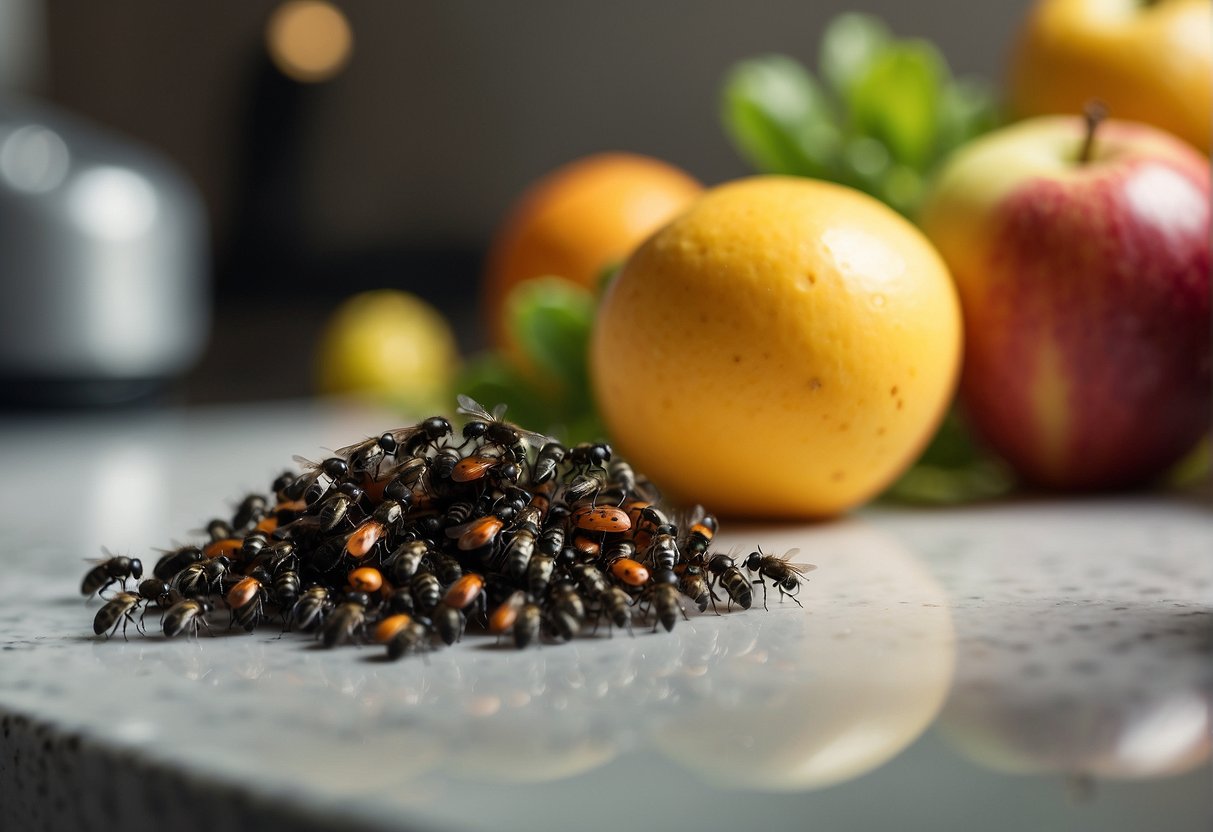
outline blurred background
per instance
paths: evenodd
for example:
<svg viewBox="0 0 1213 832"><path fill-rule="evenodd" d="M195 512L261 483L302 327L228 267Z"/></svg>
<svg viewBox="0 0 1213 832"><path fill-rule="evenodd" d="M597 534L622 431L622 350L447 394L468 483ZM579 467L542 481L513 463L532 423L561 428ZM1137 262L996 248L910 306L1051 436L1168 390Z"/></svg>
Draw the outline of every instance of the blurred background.
<svg viewBox="0 0 1213 832"><path fill-rule="evenodd" d="M394 3L352 0L338 3L235 0L170 5L154 0L0 0L0 328L0 369L8 405L118 401L152 393L160 400L203 402L292 397L313 393L316 341L334 305L358 291L386 287L409 290L433 303L449 318L465 355L485 345L477 285L493 231L527 184L565 162L598 151L621 150L657 156L709 184L752 172L729 143L718 118L722 79L736 60L777 51L814 65L820 32L831 17L856 3L778 0L745 9L720 0L665 2ZM957 74L998 78L1025 0L975 4L885 0L857 6L884 18L897 35L932 39ZM108 230L84 243L77 238L91 204ZM99 325L86 319L108 303L121 311ZM141 384L116 388L97 383L125 373ZM85 162L101 172L82 186L73 177ZM64 182L71 186L70 200L49 204ZM109 363L80 359L111 351ZM110 277L67 275L109 269Z"/></svg>

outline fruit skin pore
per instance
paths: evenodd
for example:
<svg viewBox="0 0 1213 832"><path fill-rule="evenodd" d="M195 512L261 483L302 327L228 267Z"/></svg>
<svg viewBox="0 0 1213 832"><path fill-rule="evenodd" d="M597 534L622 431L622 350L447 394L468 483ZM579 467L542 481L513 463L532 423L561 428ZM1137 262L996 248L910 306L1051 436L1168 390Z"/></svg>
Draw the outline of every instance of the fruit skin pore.
<svg viewBox="0 0 1213 832"><path fill-rule="evenodd" d="M1181 458L1208 428L1210 417L1210 228L1208 163L1179 141L1147 126L1109 121L1098 128L1093 161L1081 166L1073 161L1083 134L1080 118L1038 118L990 135L950 161L925 207L922 224L951 266L965 310L966 354L960 397L967 416L987 441L1031 484L1060 489L1111 489L1143 484Z"/></svg>
<svg viewBox="0 0 1213 832"><path fill-rule="evenodd" d="M1137 0L1039 0L1028 15L1015 47L1008 80L1010 109L1017 117L1076 113L1093 97L1105 101L1113 117L1145 122L1169 131L1208 153L1213 129L1213 8L1207 0L1169 0L1147 4Z"/></svg>
<svg viewBox="0 0 1213 832"><path fill-rule="evenodd" d="M764 176L740 180L714 188L634 253L602 300L591 343L591 371L599 409L619 449L677 499L711 505L714 511L736 517L833 517L871 498L910 465L934 432L951 398L960 369L961 327L957 295L944 263L920 231L878 201L844 186L793 177Z"/></svg>

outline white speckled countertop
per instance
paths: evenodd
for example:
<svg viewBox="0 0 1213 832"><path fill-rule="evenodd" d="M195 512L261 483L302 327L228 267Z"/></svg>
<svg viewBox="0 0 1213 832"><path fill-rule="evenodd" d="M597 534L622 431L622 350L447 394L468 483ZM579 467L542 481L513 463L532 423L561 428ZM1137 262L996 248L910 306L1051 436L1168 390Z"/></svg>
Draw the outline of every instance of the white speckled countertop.
<svg viewBox="0 0 1213 832"><path fill-rule="evenodd" d="M306 638L273 631L169 642L157 636L105 641L90 634L96 604L77 595L85 560L102 546L154 562L152 548L181 540L245 491L261 489L296 453L311 454L389 426L371 414L296 403L262 407L13 419L0 426L0 829L230 829L489 830L760 829L1206 830L1213 815L1209 764L1213 719L1213 520L1207 500L1180 495L1018 501L954 510L867 509L847 521L811 526L722 527L721 546L801 547L800 559L818 564L797 608L792 603L681 622L672 633L600 636L518 653L475 638L422 659L385 663L378 648L317 651Z"/></svg>

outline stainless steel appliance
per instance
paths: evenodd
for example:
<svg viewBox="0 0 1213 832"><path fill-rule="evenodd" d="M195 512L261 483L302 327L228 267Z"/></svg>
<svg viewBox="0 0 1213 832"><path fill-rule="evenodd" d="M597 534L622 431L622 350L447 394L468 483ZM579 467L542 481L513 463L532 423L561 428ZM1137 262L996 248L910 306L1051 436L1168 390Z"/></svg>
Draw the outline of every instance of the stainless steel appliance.
<svg viewBox="0 0 1213 832"><path fill-rule="evenodd" d="M42 104L11 98L0 100L0 397L11 402L97 403L134 398L183 372L200 356L209 330L208 239L204 209L195 189L177 169L161 156L85 121Z"/></svg>

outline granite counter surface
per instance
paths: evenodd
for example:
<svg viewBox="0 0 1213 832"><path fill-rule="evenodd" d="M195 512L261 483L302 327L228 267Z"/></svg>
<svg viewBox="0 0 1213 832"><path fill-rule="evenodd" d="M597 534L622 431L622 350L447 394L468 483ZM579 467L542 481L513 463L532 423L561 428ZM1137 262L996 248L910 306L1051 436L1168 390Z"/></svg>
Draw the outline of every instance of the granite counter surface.
<svg viewBox="0 0 1213 832"><path fill-rule="evenodd" d="M373 414L306 404L0 422L0 829L408 829L463 830L620 829L1206 830L1213 815L1209 762L1213 720L1213 521L1208 503L1185 495L1025 500L946 510L872 507L840 522L812 525L724 525L719 545L801 551L797 558L818 565L797 605L771 597L770 609L694 616L670 633L606 634L517 653L479 637L422 658L387 664L376 647L322 651L306 638L264 627L251 636L219 628L212 639L165 641L149 616L149 637L96 639L90 625L98 604L77 594L85 558L100 556L100 546L154 561L153 548L182 540L246 491L262 488L297 453L312 455L387 426Z"/></svg>

